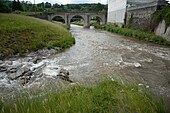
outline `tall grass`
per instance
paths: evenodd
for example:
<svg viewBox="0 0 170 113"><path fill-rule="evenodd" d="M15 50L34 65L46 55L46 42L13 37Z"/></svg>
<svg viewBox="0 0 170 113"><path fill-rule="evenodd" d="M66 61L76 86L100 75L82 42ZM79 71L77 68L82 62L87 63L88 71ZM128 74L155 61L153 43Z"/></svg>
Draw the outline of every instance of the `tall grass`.
<svg viewBox="0 0 170 113"><path fill-rule="evenodd" d="M155 34L147 32L137 30L125 28L116 27L112 25L106 25L100 26L102 25L96 25L95 28L98 29L106 30L110 32L119 34L125 36L132 37L136 38L140 40L143 40L159 44L161 45L170 46L170 42L163 38L163 37L155 35Z"/></svg>
<svg viewBox="0 0 170 113"><path fill-rule="evenodd" d="M30 95L24 95L17 99L3 102L4 101L0 101L0 109L1 113L165 113L165 107L163 101L154 101L149 93L148 93L144 90L136 86L129 85L127 84L123 84L115 81L105 80L92 87L81 86L77 85L70 88L63 90L62 88L59 92L53 91L47 91L41 92L45 94L44 95L38 96L33 95L29 94Z"/></svg>
<svg viewBox="0 0 170 113"><path fill-rule="evenodd" d="M71 45L75 43L75 41L71 34L68 30L61 26L61 25L48 22L47 21L33 18L19 15L9 14L0 14L0 53L1 53L5 56L13 55L14 54L27 52L32 51L37 51L35 50L41 49L45 47L50 48L58 47L61 49L67 48L71 46Z"/></svg>

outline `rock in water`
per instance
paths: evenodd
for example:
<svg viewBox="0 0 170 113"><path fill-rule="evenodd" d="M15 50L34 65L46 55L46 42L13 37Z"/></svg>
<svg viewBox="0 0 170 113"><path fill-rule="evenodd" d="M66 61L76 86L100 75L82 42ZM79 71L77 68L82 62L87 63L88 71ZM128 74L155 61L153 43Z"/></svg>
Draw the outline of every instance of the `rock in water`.
<svg viewBox="0 0 170 113"><path fill-rule="evenodd" d="M134 63L134 65L136 68L140 68L141 66L142 65L138 63Z"/></svg>
<svg viewBox="0 0 170 113"><path fill-rule="evenodd" d="M0 66L0 72L2 72L7 71L7 67L3 66Z"/></svg>
<svg viewBox="0 0 170 113"><path fill-rule="evenodd" d="M74 81L70 80L69 75L69 71L68 71L65 69L61 69L58 75L56 76L58 76L62 79L66 81L72 82Z"/></svg>
<svg viewBox="0 0 170 113"><path fill-rule="evenodd" d="M33 74L33 72L29 69L27 67L23 67L25 68L22 68L15 73L12 73L7 77L11 80L17 80L23 85L24 85L29 82Z"/></svg>

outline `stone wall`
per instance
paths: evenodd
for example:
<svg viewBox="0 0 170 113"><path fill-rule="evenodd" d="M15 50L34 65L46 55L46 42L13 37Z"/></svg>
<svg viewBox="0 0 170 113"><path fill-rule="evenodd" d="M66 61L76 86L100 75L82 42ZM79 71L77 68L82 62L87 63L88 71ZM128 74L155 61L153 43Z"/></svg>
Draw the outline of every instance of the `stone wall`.
<svg viewBox="0 0 170 113"><path fill-rule="evenodd" d="M151 22L152 16L156 10L157 11L161 6L165 6L166 5L166 1L164 0L152 0L151 2L151 0L147 3L137 4L136 6L132 6L127 8L126 24L126 25L136 29L141 29L147 31L151 31Z"/></svg>
<svg viewBox="0 0 170 113"><path fill-rule="evenodd" d="M151 19L153 14L157 9L157 7L156 6L153 6L149 7L141 7L129 8L127 11L127 16L126 20L127 24L126 25L133 28L138 29L144 30L148 31L150 28Z"/></svg>
<svg viewBox="0 0 170 113"><path fill-rule="evenodd" d="M163 37L169 41L170 41L170 26L166 28L166 25L164 20L162 21L161 21L155 30L155 34L158 35L162 36Z"/></svg>

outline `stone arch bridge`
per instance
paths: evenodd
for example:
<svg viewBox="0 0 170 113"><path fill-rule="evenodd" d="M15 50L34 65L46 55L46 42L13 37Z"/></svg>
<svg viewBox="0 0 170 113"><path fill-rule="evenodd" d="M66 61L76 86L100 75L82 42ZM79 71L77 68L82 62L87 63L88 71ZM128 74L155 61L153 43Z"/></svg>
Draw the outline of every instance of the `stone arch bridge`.
<svg viewBox="0 0 170 113"><path fill-rule="evenodd" d="M90 20L94 18L95 17L99 17L101 22L101 24L106 24L107 20L107 18L106 20L107 16L106 13L100 13L102 12L98 13L100 12L94 13L85 13L81 12L77 13L73 12L69 13L63 13L62 12L58 13L48 14L48 20L50 21L54 20L52 19L56 17L62 17L60 18L64 19L66 25L70 26L71 19L76 16L81 16L83 18L84 22L84 28L89 28L90 26Z"/></svg>

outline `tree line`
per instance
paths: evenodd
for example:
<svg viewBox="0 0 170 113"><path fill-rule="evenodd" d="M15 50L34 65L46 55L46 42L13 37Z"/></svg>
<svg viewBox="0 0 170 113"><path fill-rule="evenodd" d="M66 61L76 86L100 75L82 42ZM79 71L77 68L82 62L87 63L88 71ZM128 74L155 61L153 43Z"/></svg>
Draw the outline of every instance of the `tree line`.
<svg viewBox="0 0 170 113"><path fill-rule="evenodd" d="M18 11L33 12L42 12L46 11L50 12L54 12L71 11L107 11L107 5L104 5L100 3L94 4L96 3L88 4L66 4L66 5L55 3L56 4L52 4L48 2L44 2L36 4L32 4L31 2L27 1L21 1L21 2L18 0L8 1L10 0L0 0L0 12L3 13L9 13L14 11Z"/></svg>

